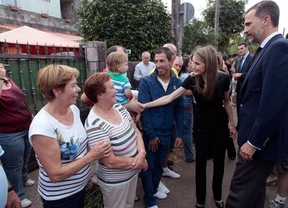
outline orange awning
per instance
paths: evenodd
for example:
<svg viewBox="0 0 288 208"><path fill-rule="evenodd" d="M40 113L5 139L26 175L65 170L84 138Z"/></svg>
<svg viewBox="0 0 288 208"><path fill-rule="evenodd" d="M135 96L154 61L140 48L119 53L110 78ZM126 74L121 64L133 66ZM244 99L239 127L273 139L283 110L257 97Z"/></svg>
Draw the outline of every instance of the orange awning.
<svg viewBox="0 0 288 208"><path fill-rule="evenodd" d="M0 42L5 42L15 44L18 42L18 44L24 44L35 45L53 47L53 46L58 47L79 48L79 43L81 39L82 41L82 37L78 36L71 35L61 34L56 35L57 33L46 32L26 26L23 26L6 32L0 33Z"/></svg>

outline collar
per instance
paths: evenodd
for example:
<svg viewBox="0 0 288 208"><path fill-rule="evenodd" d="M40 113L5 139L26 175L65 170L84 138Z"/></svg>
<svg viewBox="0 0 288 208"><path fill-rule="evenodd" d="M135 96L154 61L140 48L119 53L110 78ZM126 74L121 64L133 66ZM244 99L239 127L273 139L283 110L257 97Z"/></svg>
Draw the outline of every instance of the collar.
<svg viewBox="0 0 288 208"><path fill-rule="evenodd" d="M244 56L243 57L242 55L243 59L246 59L249 53L249 52L248 50Z"/></svg>
<svg viewBox="0 0 288 208"><path fill-rule="evenodd" d="M175 69L173 71L173 68L171 68L170 73L170 78L174 77L178 78L177 74L175 73L178 71ZM156 70L152 73L156 75L154 76L158 76L158 72L157 68L154 69ZM176 70L176 72L174 71L175 70Z"/></svg>
<svg viewBox="0 0 288 208"><path fill-rule="evenodd" d="M275 36L279 34L281 34L281 33L277 31L277 32L272 33L264 39L264 40L260 45L261 48L264 48L266 44L267 44L269 40L273 38Z"/></svg>

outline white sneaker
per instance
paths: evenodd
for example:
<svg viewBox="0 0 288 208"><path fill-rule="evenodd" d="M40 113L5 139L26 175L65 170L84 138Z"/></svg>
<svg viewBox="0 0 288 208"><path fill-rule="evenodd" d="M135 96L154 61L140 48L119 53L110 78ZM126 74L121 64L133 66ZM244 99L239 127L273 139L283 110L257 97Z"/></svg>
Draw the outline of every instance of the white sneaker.
<svg viewBox="0 0 288 208"><path fill-rule="evenodd" d="M177 173L171 170L167 167L168 168L163 168L163 172L162 176L170 177L176 179L180 178L180 174Z"/></svg>
<svg viewBox="0 0 288 208"><path fill-rule="evenodd" d="M269 208L284 208L285 204L281 204L277 202L274 200L270 200L269 203Z"/></svg>
<svg viewBox="0 0 288 208"><path fill-rule="evenodd" d="M167 194L163 193L164 192L157 191L154 195L155 197L159 199L163 199L167 198Z"/></svg>
<svg viewBox="0 0 288 208"><path fill-rule="evenodd" d="M28 199L26 198L22 200L21 203L22 208L25 208L31 206L32 202Z"/></svg>
<svg viewBox="0 0 288 208"><path fill-rule="evenodd" d="M147 207L148 208L158 208L158 206L157 205L153 205L155 206Z"/></svg>
<svg viewBox="0 0 288 208"><path fill-rule="evenodd" d="M35 181L31 179L28 179L24 184L25 187L33 186L35 183Z"/></svg>
<svg viewBox="0 0 288 208"><path fill-rule="evenodd" d="M158 186L157 190L166 194L169 194L170 192L170 190L165 186L163 182L160 181L159 185Z"/></svg>

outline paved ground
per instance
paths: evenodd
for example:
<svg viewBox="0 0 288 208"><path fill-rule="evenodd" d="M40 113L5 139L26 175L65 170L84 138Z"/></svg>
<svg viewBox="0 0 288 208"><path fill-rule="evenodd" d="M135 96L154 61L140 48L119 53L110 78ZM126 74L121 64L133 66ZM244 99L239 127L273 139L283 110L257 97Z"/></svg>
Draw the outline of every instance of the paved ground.
<svg viewBox="0 0 288 208"><path fill-rule="evenodd" d="M158 200L158 204L160 208L188 208L195 207L196 200L195 197L195 178L194 180L195 163L187 163L183 161L178 161L173 167L175 171L181 174L180 179L172 179L163 177L162 180L167 186L171 192L166 200ZM236 161L232 161L226 158L225 171L223 186L223 200L225 200L227 196L229 188L231 178L235 167ZM212 167L212 160L208 160L207 173L208 178L207 189L206 208L212 208L216 207L212 196L211 187L211 179ZM28 198L34 202L31 208L41 208L41 202L37 190L37 185L31 187L26 187L25 190ZM266 200L266 204L265 208L268 208L268 199L273 199L276 193L276 187L274 186L267 187ZM139 178L138 190L141 200L135 203L135 208L145 208L143 201L143 193L141 184L141 180ZM29 174L31 178L37 181L38 173L38 169ZM288 208L287 204L284 208Z"/></svg>

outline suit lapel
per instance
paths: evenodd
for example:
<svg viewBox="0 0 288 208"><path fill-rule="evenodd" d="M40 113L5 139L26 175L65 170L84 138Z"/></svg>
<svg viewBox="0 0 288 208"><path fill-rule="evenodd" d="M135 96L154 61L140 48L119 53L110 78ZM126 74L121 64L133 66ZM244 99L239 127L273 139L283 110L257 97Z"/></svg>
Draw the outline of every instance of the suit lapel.
<svg viewBox="0 0 288 208"><path fill-rule="evenodd" d="M273 38L268 41L266 45L262 49L257 56L253 61L247 73L247 75L246 75L241 88L240 91L240 95L242 92L246 88L247 82L247 81L252 72L255 68L255 67L264 53L265 53L266 49L268 48L270 44L279 38L283 37L283 36L279 34L279 35L274 36Z"/></svg>
<svg viewBox="0 0 288 208"><path fill-rule="evenodd" d="M245 70L245 68L249 61L249 53L245 59L244 61L243 59L244 63L243 62L242 67L240 68L240 72L241 74L244 68Z"/></svg>

